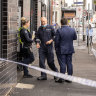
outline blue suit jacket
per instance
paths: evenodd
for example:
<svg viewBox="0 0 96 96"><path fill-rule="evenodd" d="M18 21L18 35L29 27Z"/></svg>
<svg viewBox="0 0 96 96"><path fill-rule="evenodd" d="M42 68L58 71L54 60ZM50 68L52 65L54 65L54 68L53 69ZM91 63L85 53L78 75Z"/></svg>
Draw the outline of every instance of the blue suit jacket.
<svg viewBox="0 0 96 96"><path fill-rule="evenodd" d="M74 29L68 26L62 26L61 28L57 30L55 40L55 45L56 53L59 54L70 54L74 53L73 40L76 40L77 38L77 37L76 33Z"/></svg>

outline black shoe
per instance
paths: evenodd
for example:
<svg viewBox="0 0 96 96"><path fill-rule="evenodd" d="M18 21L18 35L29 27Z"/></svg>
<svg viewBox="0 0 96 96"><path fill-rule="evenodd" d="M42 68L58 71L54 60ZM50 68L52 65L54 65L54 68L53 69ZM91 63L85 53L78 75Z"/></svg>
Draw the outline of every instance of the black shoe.
<svg viewBox="0 0 96 96"><path fill-rule="evenodd" d="M29 74L28 75L24 75L23 78L32 78L33 76Z"/></svg>
<svg viewBox="0 0 96 96"><path fill-rule="evenodd" d="M66 80L65 81L65 82L70 83L72 83L72 81Z"/></svg>
<svg viewBox="0 0 96 96"><path fill-rule="evenodd" d="M47 77L46 77L41 76L36 79L38 80L47 80Z"/></svg>
<svg viewBox="0 0 96 96"><path fill-rule="evenodd" d="M60 78L61 79L55 80L55 82L60 83L64 83L65 80Z"/></svg>
<svg viewBox="0 0 96 96"><path fill-rule="evenodd" d="M54 78L55 82L59 80L61 78L54 76Z"/></svg>

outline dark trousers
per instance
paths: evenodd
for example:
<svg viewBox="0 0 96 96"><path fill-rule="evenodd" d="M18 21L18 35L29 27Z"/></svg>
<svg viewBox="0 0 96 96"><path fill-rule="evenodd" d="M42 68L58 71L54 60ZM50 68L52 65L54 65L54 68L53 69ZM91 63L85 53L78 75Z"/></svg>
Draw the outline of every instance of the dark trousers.
<svg viewBox="0 0 96 96"><path fill-rule="evenodd" d="M89 43L91 47L92 44L92 36L89 36ZM87 37L87 47L88 45L88 35Z"/></svg>
<svg viewBox="0 0 96 96"><path fill-rule="evenodd" d="M64 74L65 74L66 70L67 67L67 71L68 75L72 75L73 73L72 59L72 54L57 54L58 61L60 66L60 72Z"/></svg>
<svg viewBox="0 0 96 96"><path fill-rule="evenodd" d="M22 44L20 44L20 52L17 52L17 60L18 62L22 62ZM17 65L17 69L18 71L22 71L23 70L23 66L21 65Z"/></svg>
<svg viewBox="0 0 96 96"><path fill-rule="evenodd" d="M23 55L23 59L22 63L27 64L27 65L33 62L34 61L34 57L33 52L31 52L30 48L24 48L22 49ZM28 75L29 74L28 67L24 66L23 67L24 71L24 75Z"/></svg>
<svg viewBox="0 0 96 96"><path fill-rule="evenodd" d="M44 69L46 69L45 61L47 58L47 61L49 68L52 68L50 69L56 72L58 72L58 70L55 65L54 62L54 55L52 50L51 49L49 53L45 48L45 50L41 48L39 50L39 66ZM41 72L41 76L46 77L47 77L46 73Z"/></svg>

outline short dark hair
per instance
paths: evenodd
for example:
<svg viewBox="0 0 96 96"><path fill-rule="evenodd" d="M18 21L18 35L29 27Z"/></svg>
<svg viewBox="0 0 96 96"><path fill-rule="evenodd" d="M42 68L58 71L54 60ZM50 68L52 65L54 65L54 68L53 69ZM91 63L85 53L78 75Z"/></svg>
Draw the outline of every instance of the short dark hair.
<svg viewBox="0 0 96 96"><path fill-rule="evenodd" d="M67 25L67 19L66 18L62 18L61 21L61 25Z"/></svg>

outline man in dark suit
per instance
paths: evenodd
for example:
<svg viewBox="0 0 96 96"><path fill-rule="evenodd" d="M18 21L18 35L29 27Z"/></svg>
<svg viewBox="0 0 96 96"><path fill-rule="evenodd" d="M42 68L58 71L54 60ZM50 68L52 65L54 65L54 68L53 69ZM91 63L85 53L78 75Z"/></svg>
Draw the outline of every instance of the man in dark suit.
<svg viewBox="0 0 96 96"><path fill-rule="evenodd" d="M74 29L68 26L67 25L67 19L66 18L62 18L61 21L61 26L62 24L61 28L58 29L56 33L55 42L55 48L58 60L60 67L60 72L64 74L65 74L66 70L66 66L67 67L67 71L68 75L72 75L73 73L72 58L72 54L74 53L73 40L76 40L77 38L77 37L76 33ZM64 82L64 79L60 78L57 82L62 83ZM65 81L70 83L72 81L65 80Z"/></svg>

